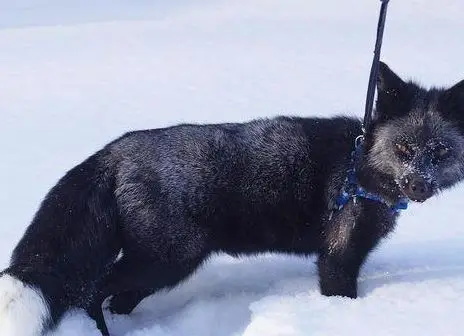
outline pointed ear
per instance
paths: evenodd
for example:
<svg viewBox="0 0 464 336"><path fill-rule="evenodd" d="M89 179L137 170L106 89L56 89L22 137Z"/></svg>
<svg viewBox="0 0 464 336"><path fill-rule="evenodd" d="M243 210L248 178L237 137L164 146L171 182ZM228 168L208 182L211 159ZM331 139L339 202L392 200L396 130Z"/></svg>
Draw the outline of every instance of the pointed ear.
<svg viewBox="0 0 464 336"><path fill-rule="evenodd" d="M393 118L402 116L408 113L412 99L410 92L410 85L404 81L397 75L384 63L380 61L377 82L377 98L374 116L374 121L382 122Z"/></svg>
<svg viewBox="0 0 464 336"><path fill-rule="evenodd" d="M462 80L447 90L447 91L450 95L459 99L463 101L464 103L464 80Z"/></svg>
<svg viewBox="0 0 464 336"><path fill-rule="evenodd" d="M464 134L464 79L450 88L446 90L441 100L441 107L442 113L452 120L457 122L462 133Z"/></svg>
<svg viewBox="0 0 464 336"><path fill-rule="evenodd" d="M378 93L381 94L397 95L406 85L406 83L388 67L388 65L380 61L379 68L377 84Z"/></svg>

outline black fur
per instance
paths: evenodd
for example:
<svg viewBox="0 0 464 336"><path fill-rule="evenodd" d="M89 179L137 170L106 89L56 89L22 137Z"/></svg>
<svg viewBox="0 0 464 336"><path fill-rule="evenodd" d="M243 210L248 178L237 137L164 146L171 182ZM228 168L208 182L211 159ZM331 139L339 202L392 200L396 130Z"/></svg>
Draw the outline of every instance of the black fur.
<svg viewBox="0 0 464 336"><path fill-rule="evenodd" d="M128 313L146 296L160 289L173 287L191 274L214 252L220 251L239 256L267 252L289 253L305 256L317 254L321 294L357 297L357 279L360 268L371 250L394 228L396 217L385 204L368 200L349 203L329 220L331 209L345 179L356 137L361 134L360 120L342 117L329 119L280 117L269 120L258 120L243 124L187 125L128 133L112 143L67 173L49 193L14 252L10 267L5 272L41 289L52 308L51 325L55 325L67 308L82 307L95 319L103 332L107 334L101 310L101 302L113 294L110 308L113 312ZM366 150L358 161L359 181L367 189L393 202L404 195L394 177L371 166L368 155L375 139L370 133L366 141ZM400 116L381 113L392 103L380 97L373 132L382 124ZM124 256L116 260L121 248Z"/></svg>
<svg viewBox="0 0 464 336"><path fill-rule="evenodd" d="M356 207L349 205L328 221L329 205L337 194L349 163L354 141L361 131L360 121L345 118L327 119L283 118L260 120L245 124L211 125L206 126L184 125L165 129L135 132L125 135L69 172L47 196L34 220L16 249L8 273L41 288L53 307L52 317L55 323L67 308L75 306L89 309L94 317L98 315L90 304L100 288L103 294L96 300L99 306L105 297L115 294L113 311L129 313L146 294L162 288L174 286L187 277L213 252L220 251L236 255L261 253L268 251L298 254L306 256L316 252L319 256L320 283L322 294L356 297L359 268L369 252L393 227L394 219L383 204L366 201ZM124 256L112 266L121 247ZM350 235L349 241L345 243L340 234ZM337 232L348 223L345 233Z"/></svg>

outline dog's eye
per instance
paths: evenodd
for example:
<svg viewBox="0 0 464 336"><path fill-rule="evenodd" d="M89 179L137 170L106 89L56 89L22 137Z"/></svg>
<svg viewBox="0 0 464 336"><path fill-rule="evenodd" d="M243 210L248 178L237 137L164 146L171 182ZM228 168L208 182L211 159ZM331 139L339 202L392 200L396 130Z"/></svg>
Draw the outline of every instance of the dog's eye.
<svg viewBox="0 0 464 336"><path fill-rule="evenodd" d="M405 158L410 158L413 156L414 152L408 145L400 143L396 143L395 145L399 153Z"/></svg>
<svg viewBox="0 0 464 336"><path fill-rule="evenodd" d="M437 149L435 153L437 157L443 158L447 156L448 156L448 155L450 151L450 149L446 147L441 147Z"/></svg>
<svg viewBox="0 0 464 336"><path fill-rule="evenodd" d="M438 146L440 147L435 148L433 156L434 156L432 162L434 164L436 164L445 159L451 154L451 151L449 147L442 145Z"/></svg>

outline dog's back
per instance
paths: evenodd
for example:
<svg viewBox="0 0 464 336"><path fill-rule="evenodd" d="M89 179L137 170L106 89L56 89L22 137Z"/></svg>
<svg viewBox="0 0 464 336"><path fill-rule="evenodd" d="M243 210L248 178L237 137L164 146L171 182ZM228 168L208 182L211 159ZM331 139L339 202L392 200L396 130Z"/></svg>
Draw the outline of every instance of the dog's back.
<svg viewBox="0 0 464 336"><path fill-rule="evenodd" d="M223 250L231 253L262 252L265 245L270 251L294 250L297 243L305 251L314 244L304 240L298 241L294 238L306 229L308 220L317 231L320 226L321 213L325 210L325 200L320 198L327 186L331 165L343 165L349 160L352 144L360 131L360 121L345 118L325 119L281 118L258 121L242 124L206 125L183 125L167 129L131 133L109 147L112 160L117 161L116 195L122 216L134 216L134 212L144 208L144 218L139 218L135 221L122 219L122 223L127 235L135 235L134 241L141 241L139 235L156 235L158 239L149 243L161 245L151 247L160 253L169 243L171 236L193 235L198 236L194 245L201 245L201 237L206 237L203 248L207 254L213 250ZM190 249L198 248L190 246L187 237L179 240L179 253L185 257ZM319 237L313 232L308 232L308 237Z"/></svg>

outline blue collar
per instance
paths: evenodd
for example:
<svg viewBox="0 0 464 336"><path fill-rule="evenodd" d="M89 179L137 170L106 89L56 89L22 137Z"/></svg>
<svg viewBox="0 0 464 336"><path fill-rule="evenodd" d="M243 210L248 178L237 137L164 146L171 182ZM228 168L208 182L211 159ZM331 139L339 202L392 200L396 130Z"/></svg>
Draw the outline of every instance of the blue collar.
<svg viewBox="0 0 464 336"><path fill-rule="evenodd" d="M334 211L341 210L351 199L355 203L358 198L362 198L382 203L389 207L394 214L407 209L409 200L408 198L401 198L394 204L392 204L377 194L371 193L367 191L359 185L356 175L356 159L361 154L363 147L363 136L359 136L355 142L355 149L351 154L351 167L347 172L347 176L341 189L340 194L335 200L335 206Z"/></svg>

